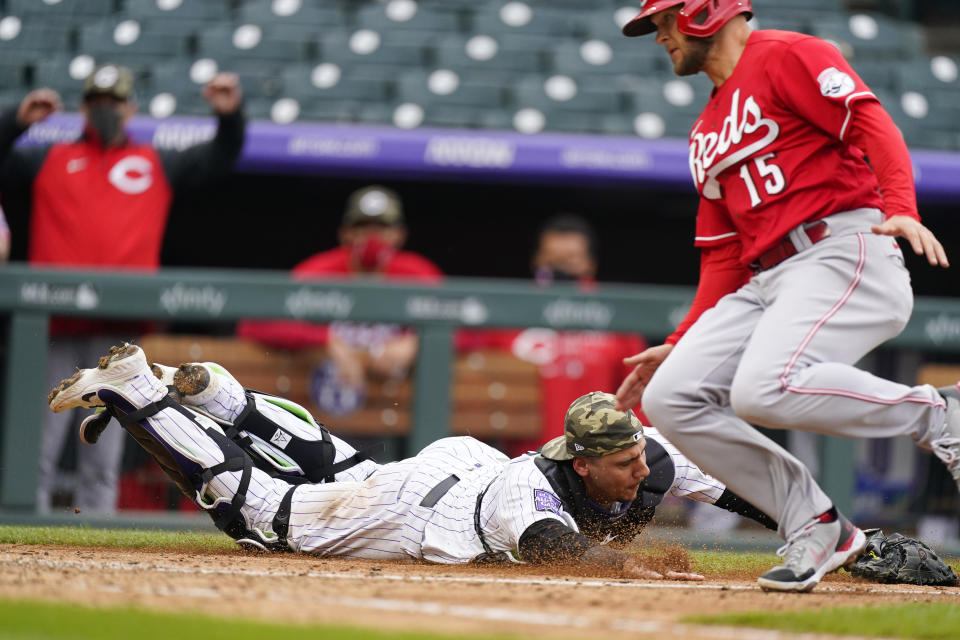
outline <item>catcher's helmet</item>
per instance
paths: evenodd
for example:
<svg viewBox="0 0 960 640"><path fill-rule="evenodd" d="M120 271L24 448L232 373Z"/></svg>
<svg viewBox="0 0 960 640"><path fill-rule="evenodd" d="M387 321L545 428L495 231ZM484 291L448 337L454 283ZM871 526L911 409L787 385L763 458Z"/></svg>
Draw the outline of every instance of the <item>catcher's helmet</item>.
<svg viewBox="0 0 960 640"><path fill-rule="evenodd" d="M656 28L649 16L677 5L683 5L677 17L678 30L685 35L699 37L706 37L714 34L733 17L742 13L748 14L748 18L752 16L751 0L641 0L641 12L622 28L623 35L633 37L655 32Z"/></svg>

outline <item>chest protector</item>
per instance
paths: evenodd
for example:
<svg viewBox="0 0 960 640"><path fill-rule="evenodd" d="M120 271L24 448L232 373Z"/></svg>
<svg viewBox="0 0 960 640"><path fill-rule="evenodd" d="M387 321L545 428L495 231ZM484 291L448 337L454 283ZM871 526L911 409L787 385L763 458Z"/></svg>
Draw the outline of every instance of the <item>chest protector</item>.
<svg viewBox="0 0 960 640"><path fill-rule="evenodd" d="M584 536L617 548L625 546L636 537L653 518L656 506L661 502L673 483L675 472L672 460L664 448L649 437L646 441L647 464L651 472L640 486L637 497L626 512L616 518L600 513L588 503L584 483L569 461L553 461L538 455L535 462L539 470L543 473L562 502L565 510L570 513Z"/></svg>

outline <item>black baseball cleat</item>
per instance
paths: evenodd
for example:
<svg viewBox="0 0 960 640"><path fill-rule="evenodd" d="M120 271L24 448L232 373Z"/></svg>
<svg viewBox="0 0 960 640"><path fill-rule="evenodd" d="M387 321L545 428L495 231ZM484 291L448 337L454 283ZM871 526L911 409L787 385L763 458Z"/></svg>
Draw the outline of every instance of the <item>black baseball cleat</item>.
<svg viewBox="0 0 960 640"><path fill-rule="evenodd" d="M785 545L778 550L777 554L785 559L783 564L770 570L757 579L763 591L782 591L807 592L813 589L826 574L853 563L866 546L866 535L833 508L816 518L789 537Z"/></svg>
<svg viewBox="0 0 960 640"><path fill-rule="evenodd" d="M93 445L98 441L100 436L107 427L112 417L111 411L101 408L94 413L86 417L82 422L79 428L79 438L84 444Z"/></svg>

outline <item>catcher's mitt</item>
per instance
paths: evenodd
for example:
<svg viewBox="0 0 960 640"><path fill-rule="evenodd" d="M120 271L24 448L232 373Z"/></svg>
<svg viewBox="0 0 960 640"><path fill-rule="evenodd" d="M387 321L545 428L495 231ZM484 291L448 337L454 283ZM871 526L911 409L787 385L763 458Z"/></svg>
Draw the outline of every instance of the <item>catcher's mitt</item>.
<svg viewBox="0 0 960 640"><path fill-rule="evenodd" d="M921 541L906 537L896 532L887 536L879 529L865 530L867 537L867 545L863 553L849 570L855 576L883 583L903 583L919 585L954 586L958 585L958 577L952 569L938 558L937 554Z"/></svg>

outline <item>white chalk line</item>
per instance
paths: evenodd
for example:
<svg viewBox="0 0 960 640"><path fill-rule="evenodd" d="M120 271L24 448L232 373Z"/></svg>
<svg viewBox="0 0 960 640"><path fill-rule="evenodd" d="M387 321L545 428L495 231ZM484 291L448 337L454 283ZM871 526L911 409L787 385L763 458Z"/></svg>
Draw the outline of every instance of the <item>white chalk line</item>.
<svg viewBox="0 0 960 640"><path fill-rule="evenodd" d="M591 580L559 577L554 579L538 578L516 578L477 576L441 576L392 574L373 571L362 573L233 569L190 568L103 561L48 560L36 558L19 558L14 560L0 560L0 565L27 566L87 571L98 570L107 570L137 572L146 571L165 573L260 577L302 577L318 579L375 580L399 582L509 584L547 586L618 588L698 590L721 591L759 591L760 587L756 585L735 585L707 584L692 582L648 582L605 580ZM913 595L959 597L960 589L945 590L931 587L922 590L900 588L848 587L829 585L820 585L814 590L818 593L831 593Z"/></svg>
<svg viewBox="0 0 960 640"><path fill-rule="evenodd" d="M587 629L608 629L614 631L649 634L661 637L675 638L708 637L714 640L817 640L829 635L821 633L792 633L775 630L678 623L654 620L612 619L606 620L560 613L545 613L499 607L486 607L450 604L432 601L381 598L335 597L310 595L311 606L334 608L343 607L397 613L459 618L482 622L502 622L521 625ZM116 585L96 585L92 589L113 594L128 592L152 596L218 599L225 597L215 589L191 587L147 586L126 590ZM288 603L289 598L267 593L266 600ZM843 640L886 640L878 637L843 636Z"/></svg>

